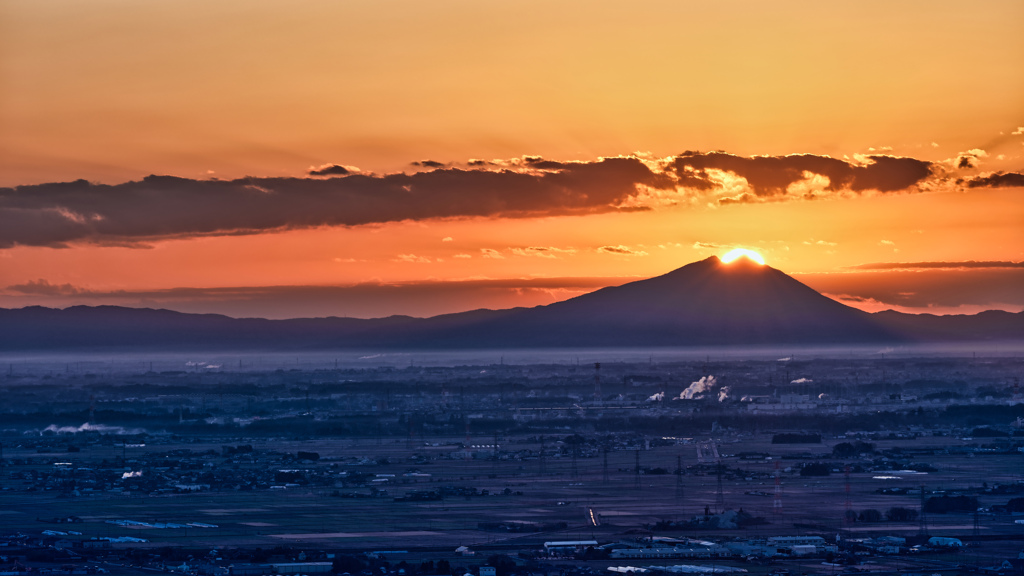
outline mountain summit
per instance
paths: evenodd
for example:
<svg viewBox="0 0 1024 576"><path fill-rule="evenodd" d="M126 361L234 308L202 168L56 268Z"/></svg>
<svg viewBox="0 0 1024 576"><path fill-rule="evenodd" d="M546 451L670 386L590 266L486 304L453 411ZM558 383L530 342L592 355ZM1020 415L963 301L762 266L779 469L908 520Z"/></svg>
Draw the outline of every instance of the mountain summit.
<svg viewBox="0 0 1024 576"><path fill-rule="evenodd" d="M714 256L657 277L606 288L558 303L519 311L481 324L482 331L472 330L477 338L496 340L498 345L587 346L758 344L801 342L834 343L891 339L891 334L873 321L871 315L829 299L777 269L742 258L726 263Z"/></svg>
<svg viewBox="0 0 1024 576"><path fill-rule="evenodd" d="M870 314L833 301L776 269L743 258L726 263L713 256L653 278L607 288L546 306L500 310L478 310L423 319L400 316L377 319L329 318L284 320L236 319L218 315L185 314L166 310L76 306L61 310L36 307L0 311L0 350L139 349L184 350L207 349L415 349L668 346L885 343L935 341L1024 340L1024 313L991 311L973 316L910 315L893 312Z"/></svg>

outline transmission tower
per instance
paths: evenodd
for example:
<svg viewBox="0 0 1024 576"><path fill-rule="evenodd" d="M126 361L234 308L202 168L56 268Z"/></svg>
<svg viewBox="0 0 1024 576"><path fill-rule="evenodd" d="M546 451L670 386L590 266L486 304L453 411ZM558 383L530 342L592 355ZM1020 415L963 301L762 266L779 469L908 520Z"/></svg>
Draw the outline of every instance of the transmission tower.
<svg viewBox="0 0 1024 576"><path fill-rule="evenodd" d="M412 448L414 440L414 414L409 414L407 418L408 429L407 448Z"/></svg>
<svg viewBox="0 0 1024 576"><path fill-rule="evenodd" d="M572 443L571 462L571 474L572 478L578 478L578 468L577 464L578 452L578 442L574 440Z"/></svg>
<svg viewBox="0 0 1024 576"><path fill-rule="evenodd" d="M495 475L497 475L500 460L499 447L499 436L497 430L493 436L493 465L492 470Z"/></svg>
<svg viewBox="0 0 1024 576"><path fill-rule="evenodd" d="M602 478L604 483L606 484L610 482L608 463L608 458L609 448L606 444L603 448L603 473Z"/></svg>
<svg viewBox="0 0 1024 576"><path fill-rule="evenodd" d="M682 456L677 454L676 481L676 485L675 496L678 504L682 502L684 495L683 477Z"/></svg>
<svg viewBox="0 0 1024 576"><path fill-rule="evenodd" d="M546 472L545 446L545 440L543 435L540 438L539 469L539 473L543 476Z"/></svg>
<svg viewBox="0 0 1024 576"><path fill-rule="evenodd" d="M724 502L723 479L723 465L720 460L716 463L717 478L716 509L716 513L720 513L724 511Z"/></svg>
<svg viewBox="0 0 1024 576"><path fill-rule="evenodd" d="M640 455L640 448L638 447L635 452L635 488L640 489L642 485L641 480Z"/></svg>
<svg viewBox="0 0 1024 576"><path fill-rule="evenodd" d="M775 485L774 490L773 509L773 513L778 519L782 514L782 494L780 470L780 466L778 461L775 462L774 481Z"/></svg>
<svg viewBox="0 0 1024 576"><path fill-rule="evenodd" d="M850 466L846 465L844 469L845 483L845 505L844 522L848 523L852 522L852 503L851 496L850 473Z"/></svg>
<svg viewBox="0 0 1024 576"><path fill-rule="evenodd" d="M921 487L920 502L919 525L919 530L921 535L927 535L928 531L927 526L925 510L926 497L925 492L925 487L923 484Z"/></svg>

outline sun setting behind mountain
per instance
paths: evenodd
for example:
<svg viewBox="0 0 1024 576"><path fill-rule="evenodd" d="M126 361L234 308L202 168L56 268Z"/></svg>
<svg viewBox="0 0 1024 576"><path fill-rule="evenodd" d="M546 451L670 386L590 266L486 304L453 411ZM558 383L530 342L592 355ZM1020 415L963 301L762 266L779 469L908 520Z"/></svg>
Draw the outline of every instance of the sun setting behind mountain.
<svg viewBox="0 0 1024 576"><path fill-rule="evenodd" d="M722 262L728 264L740 258L748 259L761 265L765 265L765 260L760 254L752 250L741 248L735 248L721 257Z"/></svg>
<svg viewBox="0 0 1024 576"><path fill-rule="evenodd" d="M854 307L940 314L1024 310L1024 202L1024 134L1021 116L1022 3L884 3L872 10L859 3L665 3L634 11L613 0L545 5L542 19L529 3L442 4L333 2L286 3L202 2L87 4L66 0L5 3L0 150L0 210L0 307L122 304L258 317L415 315L549 304L598 288L646 278L716 253L729 262L768 262ZM726 253L737 246L751 252L735 261Z"/></svg>
<svg viewBox="0 0 1024 576"><path fill-rule="evenodd" d="M1021 448L1024 431L1024 108L1024 2L735 0L727 2L594 0L486 1L0 0L0 573L345 574L355 576L835 575L1020 574Z"/></svg>

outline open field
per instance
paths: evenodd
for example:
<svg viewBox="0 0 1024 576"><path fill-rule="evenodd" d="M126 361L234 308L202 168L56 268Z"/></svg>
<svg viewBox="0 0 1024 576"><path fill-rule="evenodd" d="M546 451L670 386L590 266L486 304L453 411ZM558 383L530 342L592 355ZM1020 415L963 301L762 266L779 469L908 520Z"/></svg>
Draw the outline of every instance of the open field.
<svg viewBox="0 0 1024 576"><path fill-rule="evenodd" d="M810 559L730 552L714 561L762 575L781 562L792 571L831 574L844 568L820 563L833 556L862 572L946 574L1015 557L1024 540L1024 527L1010 509L1011 500L1024 496L1024 461L1019 378L1024 362L1016 358L871 357L700 360L576 364L283 369L270 371L205 369L99 373L82 367L9 369L0 399L0 534L11 548L48 559L49 566L74 558L56 549L100 546L86 555L128 575L140 564L163 570L161 562L223 550L227 563L272 556L289 560L363 554L409 564L445 560L452 566L476 566L499 554L527 561L603 568L708 563L708 558L617 559L606 550L539 556L545 542L590 540L621 549L653 546L660 537L698 546L757 545L774 536L819 536L839 551L822 550ZM864 557L860 540L883 536L907 538L899 558L871 551ZM959 538L966 547L905 555L924 535ZM962 499L959 512L918 514L929 500L937 505ZM475 556L456 553L465 545Z"/></svg>
<svg viewBox="0 0 1024 576"><path fill-rule="evenodd" d="M321 460L299 467L336 473L358 469L386 479L374 488L388 494L371 497L368 489L290 487L263 491L203 491L185 494L64 496L55 492L23 492L25 482L11 479L53 466L52 458L24 450L6 449L6 459L25 463L4 467L5 511L0 516L0 533L47 528L35 520L75 515L84 521L73 528L87 536L132 536L149 540L149 546L264 546L313 544L348 549L447 548L571 539L605 538L633 529L647 528L661 520L682 521L717 510L718 480L713 464L696 462L697 448L693 441L641 450L609 451L606 481L603 456L533 460L466 459L457 456L455 447L429 446L454 442L453 438L429 438L411 445L407 440L373 441L346 440L255 442L254 449L318 452ZM773 445L769 435L720 439L723 508L744 510L768 523L737 530L687 530L666 532L672 535L758 536L790 534L807 524L822 532L914 534L920 523L843 522L847 507L846 476L840 472L824 477L800 477L791 468L810 454L855 467L860 459L832 459L829 440L820 445ZM938 454L917 459L935 468L936 472L852 472L849 477L849 505L854 510L920 507L920 495L877 495L878 488L896 487L932 491L962 491L998 483L1008 484L1021 480L1021 455ZM1024 533L1011 516L980 515L975 529L973 514L929 514L925 523L930 534L958 536ZM965 440L924 437L877 442L877 450L944 448L973 443ZM393 498L444 486L467 487L490 493L485 496L449 496L440 501L396 502ZM114 447L60 455L74 469L117 458L122 449ZM565 522L565 528L523 533L480 529L484 523L518 522L549 526ZM122 519L155 522L216 524L218 528L166 528L124 527L105 522ZM130 459L184 447L171 444L130 448ZM520 438L500 438L510 450L539 449L540 445ZM222 442L187 444L194 453L220 449ZM982 507L1005 503L1009 496L980 496ZM775 508L775 463L779 463L781 509ZM663 468L668 474L635 474L637 461L644 468ZM346 461L387 458L389 463L353 466ZM738 452L764 452L770 459L739 459ZM680 478L674 473L679 457L687 472ZM210 467L225 465L217 458L209 458ZM414 469L424 476L403 477Z"/></svg>

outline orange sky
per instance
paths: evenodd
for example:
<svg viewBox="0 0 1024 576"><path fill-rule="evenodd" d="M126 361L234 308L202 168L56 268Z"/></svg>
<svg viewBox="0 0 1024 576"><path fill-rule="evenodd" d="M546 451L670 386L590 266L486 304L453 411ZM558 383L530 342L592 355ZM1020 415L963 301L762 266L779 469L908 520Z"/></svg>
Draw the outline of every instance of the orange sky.
<svg viewBox="0 0 1024 576"><path fill-rule="evenodd" d="M264 316L431 314L482 306L536 305L611 283L656 275L738 245L756 249L773 265L844 301L868 309L950 312L1024 308L1024 176L1024 34L1024 5L1016 1L964 2L435 2L164 2L48 0L0 3L0 187L0 254L0 306L124 303ZM905 271L855 269L866 264L944 262L942 267L905 266ZM327 164L347 167L329 179L308 173ZM34 186L82 179L106 187ZM132 185L153 173L181 178ZM311 295L301 287L353 287ZM224 187L204 185L214 178L232 182Z"/></svg>

